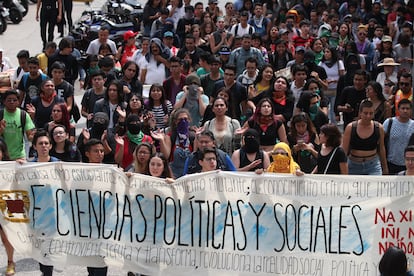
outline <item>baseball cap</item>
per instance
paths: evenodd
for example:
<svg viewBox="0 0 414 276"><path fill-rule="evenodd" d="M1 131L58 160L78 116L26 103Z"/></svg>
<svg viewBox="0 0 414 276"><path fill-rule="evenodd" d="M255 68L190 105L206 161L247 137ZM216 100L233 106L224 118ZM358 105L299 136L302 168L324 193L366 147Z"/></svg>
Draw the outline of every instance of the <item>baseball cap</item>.
<svg viewBox="0 0 414 276"><path fill-rule="evenodd" d="M164 32L163 38L164 37L173 37L174 35L171 31L168 31Z"/></svg>
<svg viewBox="0 0 414 276"><path fill-rule="evenodd" d="M300 51L305 52L305 47L303 46L298 46L295 48L295 52L299 52Z"/></svg>
<svg viewBox="0 0 414 276"><path fill-rule="evenodd" d="M126 41L131 38L135 37L138 33L137 31L136 33L130 30L126 32L125 32L123 36L124 40Z"/></svg>
<svg viewBox="0 0 414 276"><path fill-rule="evenodd" d="M289 32L287 29L280 29L279 31L279 35L282 35Z"/></svg>
<svg viewBox="0 0 414 276"><path fill-rule="evenodd" d="M223 54L226 55L231 54L231 51L229 47L227 46L222 46L220 49L219 54Z"/></svg>
<svg viewBox="0 0 414 276"><path fill-rule="evenodd" d="M383 42L392 42L392 40L391 36L385 35L384 35L381 40Z"/></svg>

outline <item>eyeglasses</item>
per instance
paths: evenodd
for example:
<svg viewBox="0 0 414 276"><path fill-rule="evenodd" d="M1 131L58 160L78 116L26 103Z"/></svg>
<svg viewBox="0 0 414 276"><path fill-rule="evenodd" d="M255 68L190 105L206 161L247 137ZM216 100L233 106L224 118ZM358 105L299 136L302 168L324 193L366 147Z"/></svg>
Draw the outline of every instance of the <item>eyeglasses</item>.
<svg viewBox="0 0 414 276"><path fill-rule="evenodd" d="M60 110L52 110L53 113L59 113L63 111Z"/></svg>
<svg viewBox="0 0 414 276"><path fill-rule="evenodd" d="M358 35L362 36L366 36L366 33L358 33Z"/></svg>
<svg viewBox="0 0 414 276"><path fill-rule="evenodd" d="M137 154L140 155L150 155L150 153L145 151L138 151Z"/></svg>
<svg viewBox="0 0 414 276"><path fill-rule="evenodd" d="M139 102L140 100L141 99L133 98L131 99L130 100L130 101L135 102Z"/></svg>
<svg viewBox="0 0 414 276"><path fill-rule="evenodd" d="M405 161L408 162L414 162L414 157L405 157Z"/></svg>
<svg viewBox="0 0 414 276"><path fill-rule="evenodd" d="M399 82L399 85L402 86L410 86L410 83L408 82Z"/></svg>
<svg viewBox="0 0 414 276"><path fill-rule="evenodd" d="M208 158L204 158L204 161L210 162L214 161L214 163L217 159L215 157L212 157Z"/></svg>
<svg viewBox="0 0 414 276"><path fill-rule="evenodd" d="M56 136L64 135L66 133L63 131L57 131L59 132L54 132L53 135Z"/></svg>

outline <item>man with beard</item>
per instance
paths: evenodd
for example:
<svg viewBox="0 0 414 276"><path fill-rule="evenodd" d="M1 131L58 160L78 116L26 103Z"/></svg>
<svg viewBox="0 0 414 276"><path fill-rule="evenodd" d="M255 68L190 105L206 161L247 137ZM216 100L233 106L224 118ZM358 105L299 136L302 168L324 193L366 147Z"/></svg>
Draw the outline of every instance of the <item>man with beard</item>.
<svg viewBox="0 0 414 276"><path fill-rule="evenodd" d="M105 149L105 153L103 163L112 164L114 163L114 156L113 151L114 153L115 145L113 136L112 134L109 138L107 133L107 129L109 122L109 118L107 114L103 112L97 112L94 116L92 122L92 128L84 128L79 136L77 143L77 146L82 155L82 162L87 163L88 159L85 153L85 145L90 139L94 138L102 141Z"/></svg>
<svg viewBox="0 0 414 276"><path fill-rule="evenodd" d="M269 156L264 151L259 149L260 145L259 133L255 129L249 128L244 134L242 140L242 147L234 152L232 156L232 160L235 166L238 171L253 171L258 174L261 174L270 164Z"/></svg>

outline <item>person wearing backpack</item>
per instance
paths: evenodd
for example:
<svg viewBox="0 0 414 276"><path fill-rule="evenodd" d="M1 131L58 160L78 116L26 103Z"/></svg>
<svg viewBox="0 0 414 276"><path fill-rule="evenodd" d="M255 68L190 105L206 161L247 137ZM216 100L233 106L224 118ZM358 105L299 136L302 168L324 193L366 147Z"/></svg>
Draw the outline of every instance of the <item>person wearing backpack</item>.
<svg viewBox="0 0 414 276"><path fill-rule="evenodd" d="M22 107L26 107L26 104L30 104L32 99L36 97L40 94L40 87L43 81L49 78L39 70L39 65L40 67L39 60L35 57L30 57L27 62L28 64L28 72L24 73L17 87L20 92L20 102Z"/></svg>
<svg viewBox="0 0 414 276"><path fill-rule="evenodd" d="M384 122L384 128L386 140L385 148L386 146L388 168L391 175L396 174L406 169L404 157L404 150L406 146L407 146L411 136L414 132L414 120L411 119L412 113L412 102L407 99L402 99L398 104L399 115L391 118L386 119Z"/></svg>
<svg viewBox="0 0 414 276"><path fill-rule="evenodd" d="M34 132L35 126L28 113L18 107L19 105L19 94L16 90L12 89L6 91L3 95L3 101L4 109L0 110L0 134L7 145L9 149L10 160L25 160L26 158L24 135L26 134L29 140L32 140Z"/></svg>
<svg viewBox="0 0 414 276"><path fill-rule="evenodd" d="M242 37L244 34L248 34L252 35L253 34L255 30L253 26L249 24L248 25L248 21L249 15L247 11L242 11L240 14L240 19L239 17L240 23L236 24L232 26L230 32L234 37L238 36Z"/></svg>

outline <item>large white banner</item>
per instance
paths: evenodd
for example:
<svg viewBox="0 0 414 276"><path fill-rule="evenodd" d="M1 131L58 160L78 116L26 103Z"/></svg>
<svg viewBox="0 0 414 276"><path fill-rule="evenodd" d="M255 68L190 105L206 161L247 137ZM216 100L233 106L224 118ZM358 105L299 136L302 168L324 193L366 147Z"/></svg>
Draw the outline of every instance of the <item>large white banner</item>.
<svg viewBox="0 0 414 276"><path fill-rule="evenodd" d="M223 172L188 175L169 185L161 179L140 175L126 177L124 173L111 166L70 163L38 163L20 166L10 162L0 165L0 221L16 250L43 263L63 266L73 264L92 266L117 265L127 270L152 275L282 275L378 276L378 260L389 245L397 245L405 250L409 258L414 258L413 240L414 235L413 210L414 178L402 176L383 177L306 175L302 177L272 174L256 175L247 173Z"/></svg>

